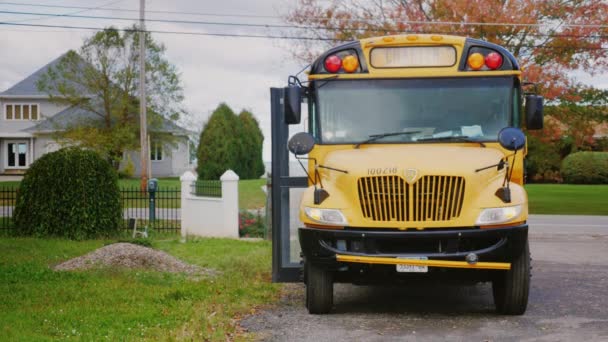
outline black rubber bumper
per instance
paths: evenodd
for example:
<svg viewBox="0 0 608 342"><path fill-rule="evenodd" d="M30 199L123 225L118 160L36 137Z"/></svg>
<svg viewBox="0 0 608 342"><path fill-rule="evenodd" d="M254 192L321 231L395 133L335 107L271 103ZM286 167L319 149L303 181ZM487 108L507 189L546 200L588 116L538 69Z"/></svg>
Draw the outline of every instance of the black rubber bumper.
<svg viewBox="0 0 608 342"><path fill-rule="evenodd" d="M299 228L299 239L302 251L307 261L331 268L340 267L340 263L336 261L336 254L375 257L409 257L413 256L426 257L431 260L445 260L464 261L466 256L471 253L475 253L479 261L496 262L510 262L514 256L519 255L527 240L528 230L527 224L497 228L464 227L453 229L429 229L421 231L404 231L369 229L337 229Z"/></svg>

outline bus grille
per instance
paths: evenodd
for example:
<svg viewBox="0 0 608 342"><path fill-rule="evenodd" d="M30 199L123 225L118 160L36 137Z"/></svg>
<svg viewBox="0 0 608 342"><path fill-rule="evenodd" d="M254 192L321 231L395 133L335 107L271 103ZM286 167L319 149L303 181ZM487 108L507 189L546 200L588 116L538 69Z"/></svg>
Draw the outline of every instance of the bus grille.
<svg viewBox="0 0 608 342"><path fill-rule="evenodd" d="M361 208L364 217L376 221L399 221L403 222L410 221L446 221L459 217L464 199L465 181L463 177L449 176L424 176L413 184L407 184L401 176L387 176L362 177L358 181L358 190Z"/></svg>

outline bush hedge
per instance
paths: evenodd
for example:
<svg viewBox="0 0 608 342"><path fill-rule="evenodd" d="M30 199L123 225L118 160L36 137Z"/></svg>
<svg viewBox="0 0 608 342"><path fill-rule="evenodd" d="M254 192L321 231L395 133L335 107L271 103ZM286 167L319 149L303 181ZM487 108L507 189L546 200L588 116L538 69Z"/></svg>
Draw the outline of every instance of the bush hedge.
<svg viewBox="0 0 608 342"><path fill-rule="evenodd" d="M122 221L122 213L117 173L107 161L103 159L95 152L76 148L66 148L55 152L46 154L32 164L22 180L16 202L14 217L17 233L23 235L63 237L78 240L112 235L119 231Z"/></svg>
<svg viewBox="0 0 608 342"><path fill-rule="evenodd" d="M608 152L579 152L568 155L562 162L561 167L561 174L565 183L580 184L608 184Z"/></svg>

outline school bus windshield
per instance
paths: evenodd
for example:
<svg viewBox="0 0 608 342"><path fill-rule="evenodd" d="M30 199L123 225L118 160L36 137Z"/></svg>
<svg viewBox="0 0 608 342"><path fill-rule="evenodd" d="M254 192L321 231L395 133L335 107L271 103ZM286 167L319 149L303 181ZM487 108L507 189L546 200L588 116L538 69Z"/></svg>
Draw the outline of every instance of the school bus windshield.
<svg viewBox="0 0 608 342"><path fill-rule="evenodd" d="M314 114L313 118L315 135L320 143L339 144L357 143L368 139L370 135L403 132L416 132L412 134L396 135L379 139L374 143L407 143L456 136L462 136L481 141L496 141L497 134L502 128L516 124L518 119L518 95L514 79L509 77L477 77L473 78L454 78L379 80L338 80L320 81L315 85Z"/></svg>

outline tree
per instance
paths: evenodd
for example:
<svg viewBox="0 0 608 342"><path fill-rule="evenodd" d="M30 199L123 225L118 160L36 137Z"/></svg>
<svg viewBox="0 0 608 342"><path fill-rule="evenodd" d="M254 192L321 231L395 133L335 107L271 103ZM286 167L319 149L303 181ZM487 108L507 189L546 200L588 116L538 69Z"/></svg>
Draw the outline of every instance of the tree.
<svg viewBox="0 0 608 342"><path fill-rule="evenodd" d="M264 137L257 121L251 112L244 110L242 110L238 117L240 123L239 127L240 131L239 137L242 141L242 145L243 149L241 158L242 170L243 175L239 174L243 179L256 179L263 175L265 170L262 155Z"/></svg>
<svg viewBox="0 0 608 342"><path fill-rule="evenodd" d="M366 2L355 0L298 0L297 5L284 16L288 22L302 26L310 35L327 41L316 41L302 40L296 41L295 55L302 60L309 62L323 49L340 41L352 40L366 37L406 33L428 33L451 34L480 38L504 46L516 56L523 67L525 80L538 83L544 96L552 100L567 92L575 82L569 75L573 70L582 70L593 74L605 71L608 67L608 31L604 25L608 20L608 1L579 1L557 0L540 1L530 0L511 1L493 0L374 0Z"/></svg>
<svg viewBox="0 0 608 342"><path fill-rule="evenodd" d="M200 136L197 154L198 161L197 170L200 179L209 180L217 180L228 169L233 169L238 175L242 168L239 166L242 148L241 141L238 137L238 131L239 121L237 117L230 107L222 102L213 112L203 129Z"/></svg>
<svg viewBox="0 0 608 342"><path fill-rule="evenodd" d="M579 85L570 89L547 106L544 112L548 118L555 120L561 124L563 128L558 135L548 135L546 131L542 134L554 140L564 136L571 140L572 146L571 152L579 150L591 150L595 142L593 137L597 123L608 122L608 90L602 90Z"/></svg>
<svg viewBox="0 0 608 342"><path fill-rule="evenodd" d="M197 170L200 179L216 180L228 169L235 171L241 179L255 179L263 175L265 169L262 158L263 136L257 121L251 112L244 110L237 116L228 105L221 103L214 111L205 125L201 133L197 152L198 162Z"/></svg>
<svg viewBox="0 0 608 342"><path fill-rule="evenodd" d="M39 80L37 87L49 95L51 101L72 107L85 113L80 121L69 123L67 127L60 127L54 138L62 144L82 146L96 151L117 166L124 150L139 150L139 102L138 98L139 78L139 55L138 50L139 38L136 27L123 31L110 27L98 32L86 39L78 52L72 50L65 54L55 66L50 68ZM176 69L164 56L165 49L164 45L157 43L147 33L146 38L146 89L150 131L160 126L163 118L176 121L183 112L180 108L183 95L180 79ZM161 139L168 139L169 135L162 135Z"/></svg>

